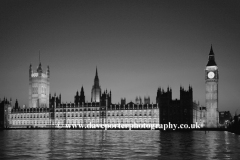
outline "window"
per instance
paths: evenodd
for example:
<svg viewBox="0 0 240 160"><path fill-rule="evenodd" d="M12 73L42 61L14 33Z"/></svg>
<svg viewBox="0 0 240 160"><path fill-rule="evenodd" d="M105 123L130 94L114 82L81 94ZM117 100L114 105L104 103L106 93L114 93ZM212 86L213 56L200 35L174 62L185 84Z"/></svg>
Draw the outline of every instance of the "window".
<svg viewBox="0 0 240 160"><path fill-rule="evenodd" d="M38 94L38 88L37 87L33 87L32 90L32 94Z"/></svg>

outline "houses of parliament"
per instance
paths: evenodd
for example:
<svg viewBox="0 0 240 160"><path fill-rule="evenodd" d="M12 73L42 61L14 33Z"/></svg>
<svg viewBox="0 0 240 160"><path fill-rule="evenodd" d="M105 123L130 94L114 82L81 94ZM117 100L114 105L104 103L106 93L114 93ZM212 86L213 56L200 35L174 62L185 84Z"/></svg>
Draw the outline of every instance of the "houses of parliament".
<svg viewBox="0 0 240 160"><path fill-rule="evenodd" d="M0 124L2 128L53 128L57 125L62 125L66 124L70 125L79 124L85 125L90 124L158 124L168 124L169 122L173 124L192 124L198 122L202 127L217 128L218 124L218 81L219 77L218 73L218 69L212 47L211 47L205 71L206 103L204 107L193 101L193 88L190 86L186 89L180 86L180 99L172 100L172 89L168 87L167 90L160 88L156 89L156 103L150 103L150 97L144 97L144 100L140 97L136 97L135 103L131 102L127 103L125 98L121 98L121 103L115 104L112 103L112 95L111 91L103 90L101 88L97 67L96 70L91 93L91 102L86 102L85 97L84 89L82 86L80 92L77 91L74 97L74 103L62 103L61 99L61 95L50 95L50 70L49 65L44 73L40 62L35 72L33 69L31 64L29 68L29 105L24 107L19 107L17 99L15 104L10 100L4 99L0 104Z"/></svg>

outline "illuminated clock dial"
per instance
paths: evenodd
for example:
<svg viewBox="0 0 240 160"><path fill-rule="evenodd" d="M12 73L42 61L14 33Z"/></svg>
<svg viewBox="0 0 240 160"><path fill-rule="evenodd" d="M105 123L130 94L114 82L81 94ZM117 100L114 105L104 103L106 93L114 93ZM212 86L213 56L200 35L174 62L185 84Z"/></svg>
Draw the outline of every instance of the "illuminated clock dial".
<svg viewBox="0 0 240 160"><path fill-rule="evenodd" d="M209 72L208 74L208 78L212 79L212 77L213 79L215 75L214 72Z"/></svg>

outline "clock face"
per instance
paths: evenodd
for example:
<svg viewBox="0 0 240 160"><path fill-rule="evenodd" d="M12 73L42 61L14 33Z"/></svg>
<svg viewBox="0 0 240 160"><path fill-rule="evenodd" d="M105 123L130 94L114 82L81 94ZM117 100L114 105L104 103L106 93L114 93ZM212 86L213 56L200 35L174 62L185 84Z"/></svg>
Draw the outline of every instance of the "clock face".
<svg viewBox="0 0 240 160"><path fill-rule="evenodd" d="M208 78L212 79L212 77L213 79L215 75L214 72L209 72L208 74Z"/></svg>

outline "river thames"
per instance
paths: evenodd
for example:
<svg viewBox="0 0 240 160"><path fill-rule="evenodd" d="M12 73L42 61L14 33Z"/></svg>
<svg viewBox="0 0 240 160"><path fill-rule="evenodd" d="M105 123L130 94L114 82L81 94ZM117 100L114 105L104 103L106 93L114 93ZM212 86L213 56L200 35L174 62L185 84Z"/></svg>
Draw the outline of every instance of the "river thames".
<svg viewBox="0 0 240 160"><path fill-rule="evenodd" d="M240 155L240 136L226 131L210 131L205 133L204 131L184 131L186 132L174 131L142 130L106 130L108 131L102 130L5 130L0 132L0 142L1 146L0 151L0 155L1 159L82 159L86 158L103 159L110 159L114 158L125 159L239 159Z"/></svg>

